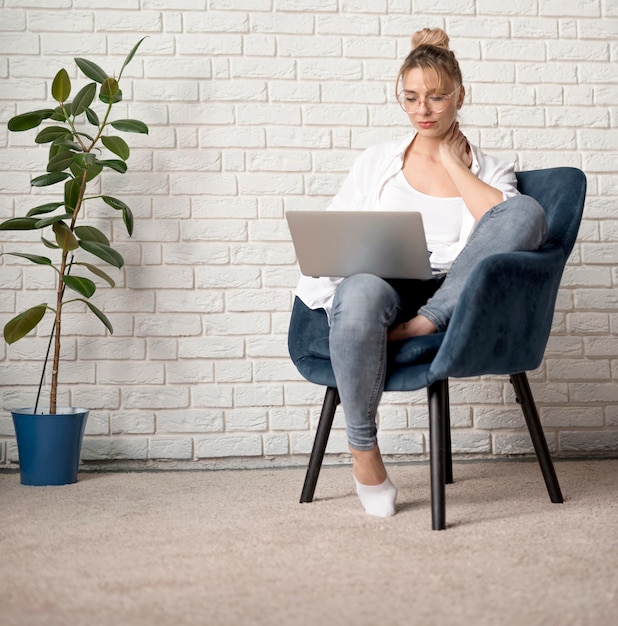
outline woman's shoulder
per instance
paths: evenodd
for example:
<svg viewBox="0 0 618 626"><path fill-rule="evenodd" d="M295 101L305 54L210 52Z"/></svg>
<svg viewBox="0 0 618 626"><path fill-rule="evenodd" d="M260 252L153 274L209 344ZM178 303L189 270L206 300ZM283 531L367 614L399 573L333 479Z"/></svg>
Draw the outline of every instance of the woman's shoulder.
<svg viewBox="0 0 618 626"><path fill-rule="evenodd" d="M357 158L357 164L374 164L379 161L392 159L402 157L414 137L414 133L410 133L405 136L374 144L364 149Z"/></svg>
<svg viewBox="0 0 618 626"><path fill-rule="evenodd" d="M474 144L470 144L470 147L480 169L502 169L511 167L512 169L514 166L514 162L506 160L487 153Z"/></svg>

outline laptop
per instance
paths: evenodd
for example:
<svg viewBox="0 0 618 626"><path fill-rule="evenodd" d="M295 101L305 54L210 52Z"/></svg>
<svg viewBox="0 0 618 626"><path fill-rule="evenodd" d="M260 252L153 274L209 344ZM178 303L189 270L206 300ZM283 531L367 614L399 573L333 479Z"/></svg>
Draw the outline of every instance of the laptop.
<svg viewBox="0 0 618 626"><path fill-rule="evenodd" d="M360 273L369 273L387 279L430 279L432 274L421 214L417 212L399 211L351 211L295 210L286 212L286 217L301 271L304 275L314 277L345 277Z"/></svg>

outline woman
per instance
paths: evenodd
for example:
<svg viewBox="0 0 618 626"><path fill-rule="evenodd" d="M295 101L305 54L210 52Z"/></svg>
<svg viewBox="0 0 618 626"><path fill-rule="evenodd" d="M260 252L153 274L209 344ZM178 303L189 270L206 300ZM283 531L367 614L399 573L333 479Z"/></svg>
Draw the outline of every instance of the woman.
<svg viewBox="0 0 618 626"><path fill-rule="evenodd" d="M468 142L458 126L457 115L466 97L459 65L449 46L449 37L440 29L422 29L412 37L413 49L402 65L397 80L397 97L415 131L403 139L368 148L358 159L328 209L351 210L413 210L421 212L435 277L428 281L399 280L391 282L366 273L342 279L301 277L295 295L311 309L324 308L328 317L331 361L346 420L346 432L353 461L353 472L359 498L367 513L385 517L395 514L397 492L387 475L377 443L375 416L385 384L388 343L445 330L467 277L478 262L496 252L539 249L547 232L543 208L532 198L518 194L513 164L490 157Z"/></svg>

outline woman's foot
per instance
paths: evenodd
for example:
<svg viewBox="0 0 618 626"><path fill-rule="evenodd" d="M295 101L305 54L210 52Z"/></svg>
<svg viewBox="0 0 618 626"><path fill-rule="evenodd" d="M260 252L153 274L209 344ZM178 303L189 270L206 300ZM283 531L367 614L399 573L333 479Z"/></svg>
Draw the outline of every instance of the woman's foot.
<svg viewBox="0 0 618 626"><path fill-rule="evenodd" d="M394 327L388 331L388 341L400 341L412 337L428 335L437 332L437 327L427 318L422 315L417 315L417 316L408 321Z"/></svg>
<svg viewBox="0 0 618 626"><path fill-rule="evenodd" d="M368 451L361 451L350 448L353 460L353 470L357 493L366 512L371 515L382 517L386 517L394 515L396 511L396 503L397 491L389 479L378 447Z"/></svg>

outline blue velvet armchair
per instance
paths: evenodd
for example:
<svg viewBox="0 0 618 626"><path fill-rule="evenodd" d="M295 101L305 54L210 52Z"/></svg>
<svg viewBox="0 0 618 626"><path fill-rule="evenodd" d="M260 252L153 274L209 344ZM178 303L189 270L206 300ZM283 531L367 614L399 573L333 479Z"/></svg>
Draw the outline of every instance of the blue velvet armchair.
<svg viewBox="0 0 618 626"><path fill-rule="evenodd" d="M429 416L429 441L432 509L432 529L439 530L446 528L445 501L445 484L453 482L450 430L448 379L488 375L508 375L525 418L551 501L562 502L562 495L526 374L541 364L551 327L555 303L562 274L577 237L585 200L586 178L578 168L561 167L516 173L520 192L533 197L545 208L548 224L547 238L542 248L534 252L513 252L493 255L480 263L468 280L446 332L401 341L390 356L385 391L411 391L427 387ZM339 398L329 355L329 328L324 310L310 310L297 297L292 311L288 339L289 353L300 374L309 381L326 387L326 393L301 496L301 502L312 502Z"/></svg>

